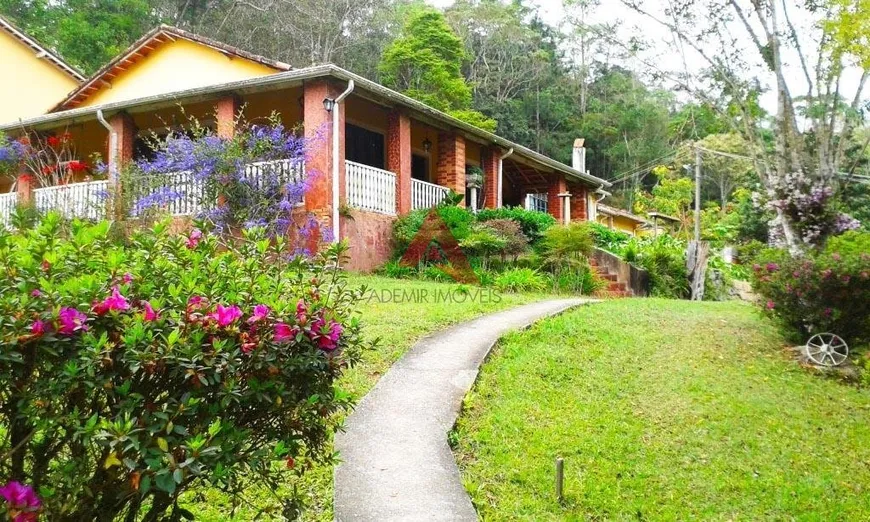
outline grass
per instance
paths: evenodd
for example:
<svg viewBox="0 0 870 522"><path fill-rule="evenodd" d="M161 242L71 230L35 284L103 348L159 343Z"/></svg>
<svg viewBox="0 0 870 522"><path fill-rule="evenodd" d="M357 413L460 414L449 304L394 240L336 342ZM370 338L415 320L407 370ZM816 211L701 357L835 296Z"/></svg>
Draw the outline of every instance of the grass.
<svg viewBox="0 0 870 522"><path fill-rule="evenodd" d="M542 322L526 332L509 335L495 350L466 402L466 409L452 436L465 483L483 520L870 520L870 394L805 372L785 354L781 337L750 306L737 303L696 303L650 299L628 299L588 306ZM554 499L554 459L560 455L565 461L565 500L561 504Z"/></svg>
<svg viewBox="0 0 870 522"><path fill-rule="evenodd" d="M462 322L486 313L538 300L545 296L529 294L501 294L498 301L485 292L484 298L466 299L462 302L435 301L434 293L455 290L458 285L414 280L398 280L375 276L353 275L351 284L364 285L376 293L377 297L368 299L361 304L360 311L365 335L370 339L379 338L377 349L365 353L362 363L347 371L338 385L359 399L374 386L377 381L402 354L418 340L428 334L456 323ZM294 484L288 483L275 492L258 489L247 490L245 502L231 518L226 515L231 511L232 500L219 490L202 490L189 494L181 503L195 514L196 520L205 522L242 521L253 520L261 508L290 495ZM332 520L333 483L331 466L321 466L308 471L303 480L295 484L306 505L303 520ZM395 295L392 291L420 294L425 291L427 298L416 303ZM278 513L263 514L265 521L278 519Z"/></svg>

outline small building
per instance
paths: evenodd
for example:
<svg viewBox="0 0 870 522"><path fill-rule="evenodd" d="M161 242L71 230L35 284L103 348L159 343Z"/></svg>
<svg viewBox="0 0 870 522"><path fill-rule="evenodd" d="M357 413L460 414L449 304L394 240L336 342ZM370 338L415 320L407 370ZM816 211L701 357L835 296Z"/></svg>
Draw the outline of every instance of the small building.
<svg viewBox="0 0 870 522"><path fill-rule="evenodd" d="M44 114L85 79L79 72L47 48L0 16L0 75L5 79L0 85L0 96L3 102L0 106L0 123L10 123Z"/></svg>
<svg viewBox="0 0 870 522"><path fill-rule="evenodd" d="M285 128L320 137L318 150L309 151L304 168L327 174L316 177L305 196L305 206L339 237L350 242L350 269L369 270L388 260L391 253L392 225L397 216L436 205L452 190L467 197L461 204L475 209L525 205L552 215L562 222L593 219L597 202L609 183L586 172L582 140L575 144L572 167L455 118L418 101L334 65L324 65L294 69L164 25L150 33L84 83L57 106L54 112L12 125L0 125L0 130L13 133L26 129L71 136L82 159L97 153L108 160L110 173L120 165L148 153L147 140L152 136L182 130L192 116L224 138L233 134L239 113L248 121L263 121L276 112ZM466 170L483 171L481 186L466 185ZM56 187L35 188L37 206L50 199L44 194ZM351 218L338 211L344 207L353 209ZM98 183L119 183L112 179Z"/></svg>
<svg viewBox="0 0 870 522"><path fill-rule="evenodd" d="M651 226L651 223L646 219L627 211L599 203L597 207L597 221L611 229L625 232L633 236L639 235L642 228Z"/></svg>

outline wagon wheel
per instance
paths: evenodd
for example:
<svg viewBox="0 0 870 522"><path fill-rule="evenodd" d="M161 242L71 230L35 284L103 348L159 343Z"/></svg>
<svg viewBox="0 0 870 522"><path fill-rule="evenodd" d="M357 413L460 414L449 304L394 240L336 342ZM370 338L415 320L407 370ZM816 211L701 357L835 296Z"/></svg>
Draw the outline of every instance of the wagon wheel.
<svg viewBox="0 0 870 522"><path fill-rule="evenodd" d="M823 333L815 335L809 339L806 345L806 353L808 358L813 362L818 365L831 367L841 365L848 357L849 351L847 343L838 335L830 333Z"/></svg>

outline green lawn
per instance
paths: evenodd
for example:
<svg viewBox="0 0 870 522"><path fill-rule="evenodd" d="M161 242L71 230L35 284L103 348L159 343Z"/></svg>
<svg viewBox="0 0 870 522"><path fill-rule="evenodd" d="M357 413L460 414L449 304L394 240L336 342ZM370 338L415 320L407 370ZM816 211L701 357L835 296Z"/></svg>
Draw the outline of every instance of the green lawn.
<svg viewBox="0 0 870 522"><path fill-rule="evenodd" d="M583 307L506 338L488 360L453 436L465 484L484 520L869 520L870 514L870 393L807 373L787 357L776 331L749 306L738 303L696 303L650 299L627 299ZM565 459L565 503L554 500L554 459L559 455Z"/></svg>
<svg viewBox="0 0 870 522"><path fill-rule="evenodd" d="M433 294L455 289L458 285L408 280L397 280L374 276L352 276L351 283L364 285L377 292L378 297L362 302L360 310L365 334L370 338L381 338L377 349L367 353L362 363L348 371L340 382L340 386L360 399L403 353L422 337L432 332L486 313L541 299L546 296L522 294L502 294L499 303L492 299L475 299L465 298L463 302L435 302ZM196 515L196 519L204 522L251 521L262 506L269 504L273 493L263 490L250 490L247 499L253 503L241 506L234 517L227 518L232 501L219 491L208 490L188 495L182 503ZM311 470L297 487L307 505L304 520L332 520L332 466L325 466ZM405 300L397 302L394 295L382 293L391 290L405 291L427 292L425 302L416 303ZM290 484L274 493L279 498L286 496L290 490ZM275 520L277 514L265 514L264 520Z"/></svg>

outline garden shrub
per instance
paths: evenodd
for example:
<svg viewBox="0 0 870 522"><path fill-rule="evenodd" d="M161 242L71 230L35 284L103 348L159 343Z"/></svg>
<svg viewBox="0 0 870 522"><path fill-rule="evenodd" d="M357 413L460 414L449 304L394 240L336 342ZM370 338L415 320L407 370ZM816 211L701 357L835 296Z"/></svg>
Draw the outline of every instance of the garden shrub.
<svg viewBox="0 0 870 522"><path fill-rule="evenodd" d="M607 281L601 279L588 265L569 271L564 271L551 277L554 289L558 292L586 295L590 295L607 287Z"/></svg>
<svg viewBox="0 0 870 522"><path fill-rule="evenodd" d="M589 226L594 242L595 246L613 253L617 252L633 237L627 233L618 230L614 230L596 222L589 222Z"/></svg>
<svg viewBox="0 0 870 522"><path fill-rule="evenodd" d="M378 271L381 274L387 277L400 279L409 278L415 274L415 270L411 267L403 265L398 261L393 260L384 264Z"/></svg>
<svg viewBox="0 0 870 522"><path fill-rule="evenodd" d="M312 464L334 460L328 441L338 426L339 413L350 409L351 399L335 387L336 379L359 358L363 345L354 310L363 290L351 291L336 264L346 247L339 245L313 258L287 257L283 237L267 239L265 229L253 228L229 244L219 244L217 236L194 229L188 236L169 235L166 222L121 241L110 238L108 223L67 225L55 214L48 214L31 231L0 231L0 264L5 268L0 284L0 398L2 476L35 489L41 501L41 514L50 521L147 520L193 518L175 502L181 492L201 486L215 486L237 498L248 484L274 485L292 475L300 475ZM293 499L285 499L287 512L296 510Z"/></svg>
<svg viewBox="0 0 870 522"><path fill-rule="evenodd" d="M394 251L394 257L399 258L403 255L419 230L431 209L418 209L398 218L393 225ZM461 241L471 232L471 228L474 222L474 214L464 208L453 206L437 206L436 210L438 214L457 241Z"/></svg>
<svg viewBox="0 0 870 522"><path fill-rule="evenodd" d="M481 258L483 268L488 268L490 256L503 252L507 245L508 241L495 231L484 224L477 224L465 238L459 241L460 246L466 254L472 256Z"/></svg>
<svg viewBox="0 0 870 522"><path fill-rule="evenodd" d="M762 304L766 313L778 320L795 341L805 341L809 335L822 332L836 333L850 343L870 342L870 232L851 231L841 235L830 238L823 248L810 250L800 257L794 257L782 249L768 249L759 255L753 268L753 287L762 297Z"/></svg>
<svg viewBox="0 0 870 522"><path fill-rule="evenodd" d="M518 223L520 226L524 235L528 238L532 244L536 243L542 238L545 231L556 224L556 219L547 213L537 211L527 210L521 207L503 207L495 209L481 209L477 214L477 219L482 222L498 219L509 219Z"/></svg>
<svg viewBox="0 0 870 522"><path fill-rule="evenodd" d="M492 219L481 224L483 226L492 231L506 243L498 252L501 256L502 262L506 262L509 256L515 262L517 257L527 252L529 247L529 239L524 235L520 226L516 221L505 219Z"/></svg>
<svg viewBox="0 0 870 522"><path fill-rule="evenodd" d="M537 291L543 290L547 285L547 281L545 277L537 271L527 268L515 268L503 272L495 277L494 285L499 291L508 292Z"/></svg>

